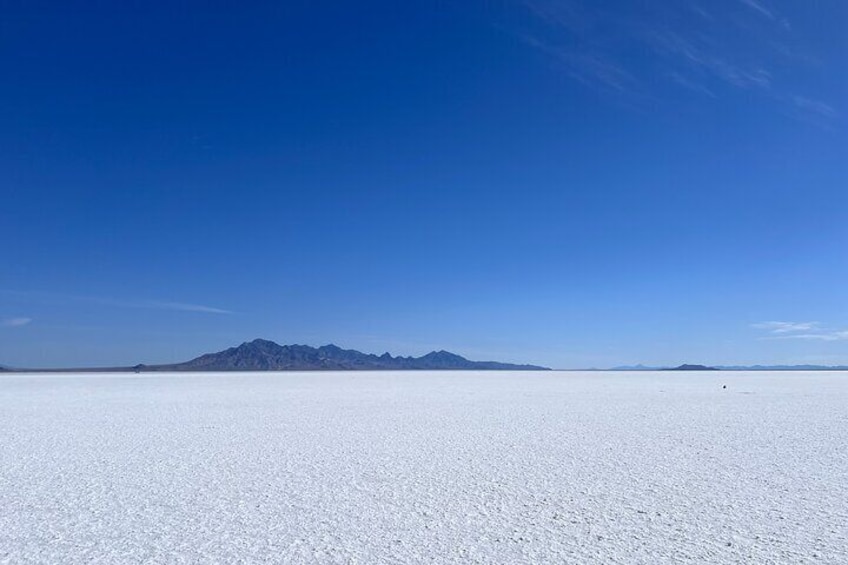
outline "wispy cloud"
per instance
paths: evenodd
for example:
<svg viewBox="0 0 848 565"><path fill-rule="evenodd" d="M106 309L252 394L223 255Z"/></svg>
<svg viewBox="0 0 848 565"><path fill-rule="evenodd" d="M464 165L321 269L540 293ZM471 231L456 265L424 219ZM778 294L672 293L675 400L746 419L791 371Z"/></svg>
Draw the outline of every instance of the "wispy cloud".
<svg viewBox="0 0 848 565"><path fill-rule="evenodd" d="M675 71L671 71L668 75L669 78L678 85L696 92L713 98L717 98L715 93L704 85L689 78Z"/></svg>
<svg viewBox="0 0 848 565"><path fill-rule="evenodd" d="M147 301L138 303L138 307L144 307L157 309L161 309L181 311L220 314L232 314L232 311L204 305L193 304L174 302Z"/></svg>
<svg viewBox="0 0 848 565"><path fill-rule="evenodd" d="M80 301L124 308L149 309L220 314L232 314L232 311L211 306L189 303L154 300L135 300L117 299L102 297L93 297L73 296L72 299Z"/></svg>
<svg viewBox="0 0 848 565"><path fill-rule="evenodd" d="M30 324L32 321L32 319L27 317L16 317L12 318L8 318L0 320L0 326L7 327L21 327Z"/></svg>
<svg viewBox="0 0 848 565"><path fill-rule="evenodd" d="M521 0L523 5L538 18L553 26L566 28L576 33L584 33L591 27L593 18L580 2L565 0L561 1L529 0Z"/></svg>
<svg viewBox="0 0 848 565"><path fill-rule="evenodd" d="M108 297L100 297L38 291L21 291L0 289L0 294L31 300L54 303L73 302L78 302L123 308L130 308L192 312L216 314L232 314L232 311L207 305L172 301L154 300L119 299Z"/></svg>
<svg viewBox="0 0 848 565"><path fill-rule="evenodd" d="M796 334L777 336L772 336L765 339L793 339L815 341L839 341L848 340L848 331L832 331L828 332L803 334Z"/></svg>
<svg viewBox="0 0 848 565"><path fill-rule="evenodd" d="M820 101L797 95L792 95L790 98L791 102L799 109L813 113L825 118L831 119L837 117L838 114L836 110L830 105Z"/></svg>
<svg viewBox="0 0 848 565"><path fill-rule="evenodd" d="M718 98L734 90L749 90L783 110L784 114L820 125L836 119L840 115L835 107L812 93L797 92L794 85L784 81L787 69L802 70L818 69L790 25L789 21L765 0L738 0L705 6L698 0L683 0L665 3L635 3L620 10L610 10L590 0L517 0L529 18L528 28L515 32L525 43L546 53L562 65L569 76L591 87L645 100L655 100L657 89L663 82L673 84L695 95Z"/></svg>
<svg viewBox="0 0 848 565"><path fill-rule="evenodd" d="M741 3L751 8L762 15L770 19L775 19L774 13L757 0L740 0Z"/></svg>
<svg viewBox="0 0 848 565"><path fill-rule="evenodd" d="M844 330L821 327L820 322L797 322L775 321L767 321L765 322L759 322L751 325L754 329L766 330L768 334L760 339L796 340L819 341L837 341L848 340L848 330Z"/></svg>
<svg viewBox="0 0 848 565"><path fill-rule="evenodd" d="M695 1L691 1L688 5L689 10L696 14L705 20L710 22L715 21L715 17L701 5Z"/></svg>
<svg viewBox="0 0 848 565"><path fill-rule="evenodd" d="M597 84L620 92L625 91L637 84L633 76L622 67L611 60L594 54L576 54L564 52L559 54L560 60L567 64L569 74L575 79L586 84Z"/></svg>
<svg viewBox="0 0 848 565"><path fill-rule="evenodd" d="M769 332L778 334L794 332L803 332L813 330L819 327L819 322L796 322L774 321L767 321L752 324L752 328L768 330Z"/></svg>
<svg viewBox="0 0 848 565"><path fill-rule="evenodd" d="M772 74L761 66L750 64L742 64L719 52L703 38L697 40L688 38L677 32L667 29L647 32L644 39L657 54L665 59L670 66L678 68L673 73L691 82L702 81L707 79L716 80L740 89L759 88L768 91L772 86Z"/></svg>

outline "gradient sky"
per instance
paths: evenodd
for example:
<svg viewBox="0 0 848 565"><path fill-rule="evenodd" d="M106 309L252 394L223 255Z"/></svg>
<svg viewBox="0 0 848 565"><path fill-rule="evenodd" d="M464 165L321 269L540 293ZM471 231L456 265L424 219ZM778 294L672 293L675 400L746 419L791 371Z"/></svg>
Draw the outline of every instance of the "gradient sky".
<svg viewBox="0 0 848 565"><path fill-rule="evenodd" d="M848 4L842 0L668 0L664 1L516 0L410 2L6 2L0 10L0 246L0 364L37 367L173 362L261 337L283 343L336 344L369 352L415 355L442 348L473 358L538 363L558 368L606 367L621 364L848 363Z"/></svg>

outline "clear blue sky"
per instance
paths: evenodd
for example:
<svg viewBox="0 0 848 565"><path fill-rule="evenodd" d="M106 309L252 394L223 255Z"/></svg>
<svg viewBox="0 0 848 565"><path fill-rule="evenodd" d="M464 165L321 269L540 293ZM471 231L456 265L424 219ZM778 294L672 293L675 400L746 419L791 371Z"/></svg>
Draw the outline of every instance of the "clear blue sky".
<svg viewBox="0 0 848 565"><path fill-rule="evenodd" d="M98 365L179 361L258 337L285 343L326 344L408 356L445 348L471 358L540 363L561 369L639 363L848 363L848 4L840 0L671 0L663 1L517 0L413 1L360 3L309 1L239 3L5 2L0 15L0 192L0 364L20 366Z"/></svg>

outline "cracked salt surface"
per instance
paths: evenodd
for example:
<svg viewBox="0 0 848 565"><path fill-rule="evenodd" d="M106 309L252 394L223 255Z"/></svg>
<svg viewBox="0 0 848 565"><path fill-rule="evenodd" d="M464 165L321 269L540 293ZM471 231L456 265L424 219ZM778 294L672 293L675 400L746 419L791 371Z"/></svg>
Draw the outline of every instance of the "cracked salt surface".
<svg viewBox="0 0 848 565"><path fill-rule="evenodd" d="M676 563L848 564L848 374L844 373L358 373L194 374L190 375L13 375L0 377L0 563Z"/></svg>

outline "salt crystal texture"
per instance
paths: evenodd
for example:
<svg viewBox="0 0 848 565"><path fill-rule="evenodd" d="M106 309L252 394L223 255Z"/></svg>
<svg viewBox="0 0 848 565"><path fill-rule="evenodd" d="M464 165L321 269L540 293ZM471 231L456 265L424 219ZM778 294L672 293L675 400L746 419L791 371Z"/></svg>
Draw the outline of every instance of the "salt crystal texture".
<svg viewBox="0 0 848 565"><path fill-rule="evenodd" d="M7 375L0 377L0 563L621 563L625 564L736 563L848 564L848 373L796 373L346 372L300 373Z"/></svg>

